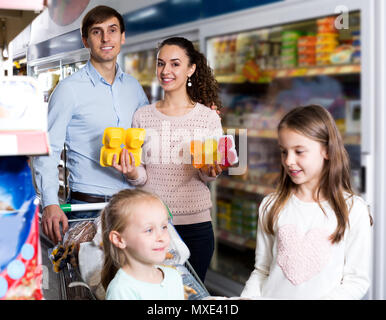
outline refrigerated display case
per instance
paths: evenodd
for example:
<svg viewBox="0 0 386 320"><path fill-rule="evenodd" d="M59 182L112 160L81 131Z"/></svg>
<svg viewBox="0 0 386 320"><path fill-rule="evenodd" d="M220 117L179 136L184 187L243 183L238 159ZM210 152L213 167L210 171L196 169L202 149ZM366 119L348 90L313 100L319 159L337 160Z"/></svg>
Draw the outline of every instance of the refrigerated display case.
<svg viewBox="0 0 386 320"><path fill-rule="evenodd" d="M140 51L126 53L123 58L124 64L124 71L132 76L137 79L143 88L148 98L150 103L159 100L161 97L161 88L158 86L156 76L155 70L156 64L156 48L149 49Z"/></svg>
<svg viewBox="0 0 386 320"><path fill-rule="evenodd" d="M365 192L361 175L361 132L360 128L361 114L360 78L360 11L349 12L349 29L338 30L334 24L336 16L324 16L263 28L211 37L207 38L207 56L214 69L215 76L220 85L221 97L223 104L223 128L242 128L248 130L247 157L247 171L241 175L224 175L217 180L217 239L219 243L216 263L212 264L212 269L242 284L246 282L253 267L257 220L257 211L262 198L275 190L275 185L280 172L280 153L278 145L276 128L281 118L290 110L298 105L319 104L328 109L333 116L342 135L351 160L352 180L356 193ZM234 256L241 254L243 258L235 261Z"/></svg>
<svg viewBox="0 0 386 320"><path fill-rule="evenodd" d="M298 105L320 104L331 112L342 135L350 158L352 183L356 192L366 199L374 215L380 214L375 209L374 189L376 178L374 174L374 118L376 106L371 96L371 80L375 73L369 59L374 54L370 18L374 12L372 4L358 1L339 3L332 1L313 1L309 2L288 3L258 11L251 10L243 16L205 24L200 31L200 39L204 43L206 54L220 87L221 97L224 106L222 110L222 122L224 130L235 129L236 143L241 141L237 133L247 128L247 168L242 175L222 175L216 182L216 199L213 209L213 217L216 227L217 249L207 277L207 287L231 295L239 294L254 267L254 252L256 244L257 211L262 198L275 190L275 183L280 173L280 153L277 141L276 127L284 114ZM343 13L334 13L339 4L348 10ZM370 298L374 291L372 287L367 294Z"/></svg>

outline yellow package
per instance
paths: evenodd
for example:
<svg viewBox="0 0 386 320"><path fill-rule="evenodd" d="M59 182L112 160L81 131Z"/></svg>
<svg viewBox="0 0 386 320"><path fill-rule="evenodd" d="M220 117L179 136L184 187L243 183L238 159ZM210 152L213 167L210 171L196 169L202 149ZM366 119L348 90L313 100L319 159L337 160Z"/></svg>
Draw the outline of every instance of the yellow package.
<svg viewBox="0 0 386 320"><path fill-rule="evenodd" d="M102 167L112 166L113 155L117 156L116 162L120 162L121 153L124 148L133 154L135 161L135 166L139 166L141 162L142 148L141 148L145 140L146 130L141 128L130 128L125 130L124 128L109 127L105 129L103 137L103 145L101 149L100 156L100 163Z"/></svg>

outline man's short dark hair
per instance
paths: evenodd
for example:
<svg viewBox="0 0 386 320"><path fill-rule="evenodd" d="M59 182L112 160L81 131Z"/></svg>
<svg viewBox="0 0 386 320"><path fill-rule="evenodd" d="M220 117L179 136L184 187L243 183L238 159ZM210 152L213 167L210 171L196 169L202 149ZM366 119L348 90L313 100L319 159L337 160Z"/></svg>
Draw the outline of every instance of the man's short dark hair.
<svg viewBox="0 0 386 320"><path fill-rule="evenodd" d="M101 23L115 16L118 20L120 25L120 30L122 34L125 30L125 27L123 18L121 14L111 7L100 5L90 10L84 17L82 21L81 30L81 34L83 38L88 38L88 32L90 27L95 24Z"/></svg>

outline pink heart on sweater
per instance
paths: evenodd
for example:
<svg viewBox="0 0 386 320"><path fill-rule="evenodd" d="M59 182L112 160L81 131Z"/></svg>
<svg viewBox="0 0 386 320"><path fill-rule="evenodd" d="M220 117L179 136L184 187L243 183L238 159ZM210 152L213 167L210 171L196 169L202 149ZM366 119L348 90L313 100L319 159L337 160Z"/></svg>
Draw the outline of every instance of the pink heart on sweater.
<svg viewBox="0 0 386 320"><path fill-rule="evenodd" d="M279 228L278 233L278 243L277 241L278 251L277 262L287 279L294 285L298 285L309 280L320 272L330 259L332 246L329 240L329 232L325 229L312 229L304 235L299 234L295 225L288 224Z"/></svg>

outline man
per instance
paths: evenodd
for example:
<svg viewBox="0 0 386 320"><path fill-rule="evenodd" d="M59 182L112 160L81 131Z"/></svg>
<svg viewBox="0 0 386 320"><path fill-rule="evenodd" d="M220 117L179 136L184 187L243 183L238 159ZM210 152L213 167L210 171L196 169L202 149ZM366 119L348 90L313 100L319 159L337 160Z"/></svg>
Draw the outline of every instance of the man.
<svg viewBox="0 0 386 320"><path fill-rule="evenodd" d="M32 161L36 185L41 194L41 204L43 209L42 222L43 232L55 243L62 240L60 229L61 222L64 234L68 229L68 219L75 218L93 217L97 216L98 212L79 213L72 213L67 216L59 207L58 194L59 183L57 167L64 144L67 146L67 167L69 171L69 180L70 194L68 202L75 203L105 202L115 193L124 188L132 188L123 175L111 168L102 168L99 163L99 155L104 129L108 127L117 127L130 128L134 112L140 107L149 103L147 98L141 86L136 79L129 75L124 73L116 62L121 46L125 41L125 32L123 18L117 11L112 8L104 6L97 6L88 12L83 19L81 29L83 45L90 50L90 58L85 67L59 83L50 98L48 108L48 129L52 153L50 156L35 157Z"/></svg>

